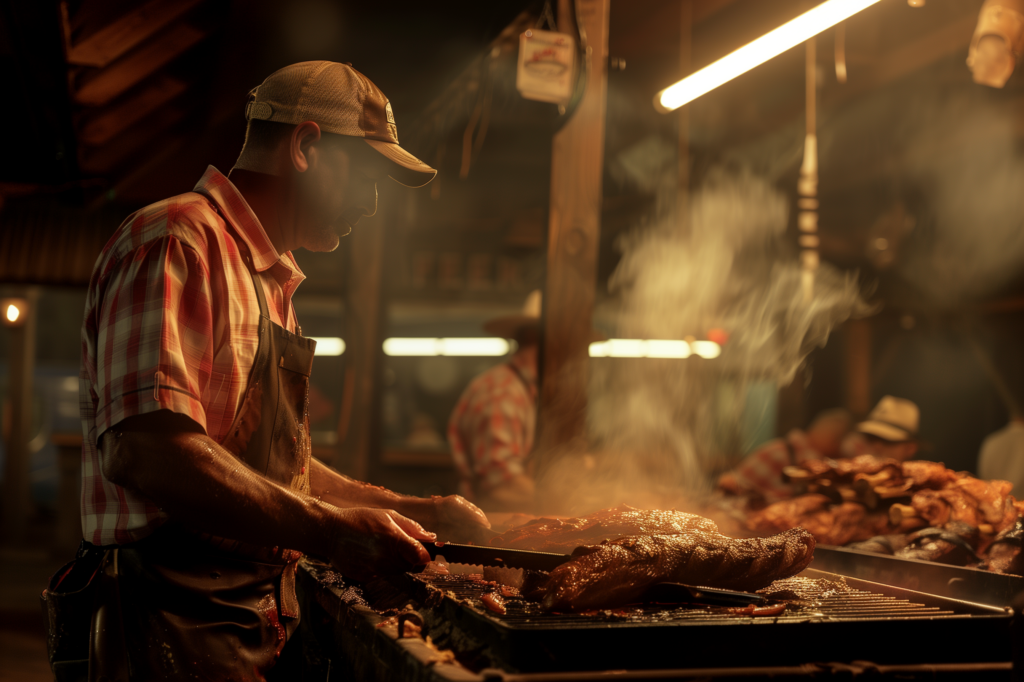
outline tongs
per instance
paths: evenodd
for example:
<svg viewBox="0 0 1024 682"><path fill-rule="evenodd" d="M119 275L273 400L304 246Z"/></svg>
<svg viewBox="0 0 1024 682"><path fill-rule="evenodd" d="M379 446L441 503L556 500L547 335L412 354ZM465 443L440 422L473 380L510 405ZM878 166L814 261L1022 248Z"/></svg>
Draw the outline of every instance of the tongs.
<svg viewBox="0 0 1024 682"><path fill-rule="evenodd" d="M643 602L682 604L700 604L720 606L737 606L762 605L767 602L765 597L758 594L698 586L692 586L680 583L664 582L655 584L645 592L642 598Z"/></svg>

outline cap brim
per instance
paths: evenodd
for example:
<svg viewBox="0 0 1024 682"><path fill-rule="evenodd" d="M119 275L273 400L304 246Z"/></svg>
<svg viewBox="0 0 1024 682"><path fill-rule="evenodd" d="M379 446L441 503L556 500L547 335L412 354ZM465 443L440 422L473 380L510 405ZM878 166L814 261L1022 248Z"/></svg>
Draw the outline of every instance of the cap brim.
<svg viewBox="0 0 1024 682"><path fill-rule="evenodd" d="M407 187L416 188L424 186L430 182L438 172L396 144L367 138L363 138L367 144L393 162L392 170L388 174L393 180Z"/></svg>
<svg viewBox="0 0 1024 682"><path fill-rule="evenodd" d="M522 329L528 327L540 327L540 318L520 314L497 317L487 321L483 326L484 331L494 336L504 338L512 338Z"/></svg>
<svg viewBox="0 0 1024 682"><path fill-rule="evenodd" d="M913 440L913 435L905 430L883 422L869 420L858 424L856 429L862 433L874 436L888 441L899 442Z"/></svg>

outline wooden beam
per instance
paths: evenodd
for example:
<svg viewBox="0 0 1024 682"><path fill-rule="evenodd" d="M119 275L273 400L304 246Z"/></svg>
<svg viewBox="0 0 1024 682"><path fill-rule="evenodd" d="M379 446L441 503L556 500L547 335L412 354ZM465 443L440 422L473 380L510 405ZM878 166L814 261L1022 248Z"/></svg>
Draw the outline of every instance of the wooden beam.
<svg viewBox="0 0 1024 682"><path fill-rule="evenodd" d="M138 93L94 117L82 126L79 138L80 143L90 146L97 146L105 144L115 137L186 91L188 87L186 82L167 76L158 76Z"/></svg>
<svg viewBox="0 0 1024 682"><path fill-rule="evenodd" d="M845 346L846 362L846 408L857 418L863 418L871 410L872 368L872 323L870 318L849 320L846 325L846 342Z"/></svg>
<svg viewBox="0 0 1024 682"><path fill-rule="evenodd" d="M73 99L78 103L89 106L103 106L128 90L200 42L207 35L202 31L189 25L181 24L174 27L126 58L101 71L73 92Z"/></svg>
<svg viewBox="0 0 1024 682"><path fill-rule="evenodd" d="M372 221L365 220L352 231L350 249L349 278L345 311L346 365L343 383L343 396L338 427L338 441L340 449L338 468L356 479L364 481L369 477L379 416L377 387L382 353L382 284L385 220L392 212L384 209L383 215Z"/></svg>
<svg viewBox="0 0 1024 682"><path fill-rule="evenodd" d="M115 171L128 160L160 154L165 143L170 141L166 133L183 120L188 112L181 106L162 108L147 119L145 125L137 127L107 144L99 147L79 147L79 165L83 172L95 175L107 175Z"/></svg>
<svg viewBox="0 0 1024 682"><path fill-rule="evenodd" d="M543 470L545 463L561 452L585 446L586 396L598 250L599 245L607 82L608 33L610 0L578 0L590 52L585 93L574 114L553 139L547 270L544 306L543 362L541 385L538 445L538 469ZM559 20L568 13L568 2L561 2Z"/></svg>
<svg viewBox="0 0 1024 682"><path fill-rule="evenodd" d="M65 28L66 54L68 63L101 68L105 67L137 46L142 44L196 6L204 0L154 0L129 12L112 23L76 44L71 45L71 31Z"/></svg>

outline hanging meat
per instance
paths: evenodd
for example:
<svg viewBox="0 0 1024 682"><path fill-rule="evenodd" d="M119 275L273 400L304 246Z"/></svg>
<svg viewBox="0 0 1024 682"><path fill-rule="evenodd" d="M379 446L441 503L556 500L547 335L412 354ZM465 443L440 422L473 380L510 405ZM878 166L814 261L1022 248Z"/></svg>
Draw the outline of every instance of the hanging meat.
<svg viewBox="0 0 1024 682"><path fill-rule="evenodd" d="M767 538L733 539L715 532L693 531L681 534L625 537L597 545L580 547L574 553L575 559L555 569L544 587L543 605L549 611L574 611L621 606L635 601L655 583L673 582L727 589L753 591L802 571L812 561L815 539L808 531L798 528Z"/></svg>

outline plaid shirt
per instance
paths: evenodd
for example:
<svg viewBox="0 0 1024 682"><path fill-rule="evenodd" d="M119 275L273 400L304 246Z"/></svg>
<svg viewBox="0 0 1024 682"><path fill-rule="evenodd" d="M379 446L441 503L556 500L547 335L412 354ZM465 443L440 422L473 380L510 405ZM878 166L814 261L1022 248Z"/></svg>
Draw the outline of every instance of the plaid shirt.
<svg viewBox="0 0 1024 682"><path fill-rule="evenodd" d="M294 332L297 327L291 296L304 277L290 253L279 256L245 199L224 175L210 166L193 191L149 206L129 216L107 243L94 268L88 292L81 339L80 408L84 433L81 511L84 538L96 544L126 544L151 534L166 518L151 501L104 478L96 441L104 432L129 417L165 409L188 416L218 443L225 437L243 397L258 344L259 306L242 252L249 251L264 289L273 321ZM244 250L234 234L240 235Z"/></svg>
<svg viewBox="0 0 1024 682"><path fill-rule="evenodd" d="M782 474L784 467L798 464L811 459L821 459L822 455L808 445L805 432L795 429L785 437L769 441L749 455L731 472L738 488L744 491L761 493L768 502L772 502L791 497L793 487L783 481Z"/></svg>
<svg viewBox="0 0 1024 682"><path fill-rule="evenodd" d="M463 393L450 418L448 430L448 438L460 480L460 494L471 500L490 491L516 476L525 473L525 461L533 446L536 426L537 374L536 367L518 352L506 363L497 365L475 378Z"/></svg>

